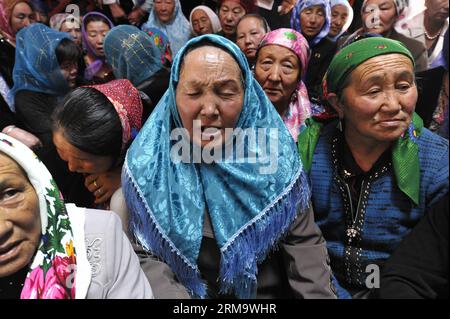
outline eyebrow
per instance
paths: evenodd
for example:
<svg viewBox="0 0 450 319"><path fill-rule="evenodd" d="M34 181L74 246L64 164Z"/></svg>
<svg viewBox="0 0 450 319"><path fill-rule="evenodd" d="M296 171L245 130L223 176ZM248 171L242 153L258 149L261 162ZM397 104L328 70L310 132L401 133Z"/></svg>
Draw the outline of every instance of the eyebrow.
<svg viewBox="0 0 450 319"><path fill-rule="evenodd" d="M234 79L226 79L222 80L214 81L214 86L222 86L231 85L229 84L235 85L235 84L239 85L240 81L238 81ZM195 79L194 79L186 82L186 85L195 86L204 86L204 81Z"/></svg>

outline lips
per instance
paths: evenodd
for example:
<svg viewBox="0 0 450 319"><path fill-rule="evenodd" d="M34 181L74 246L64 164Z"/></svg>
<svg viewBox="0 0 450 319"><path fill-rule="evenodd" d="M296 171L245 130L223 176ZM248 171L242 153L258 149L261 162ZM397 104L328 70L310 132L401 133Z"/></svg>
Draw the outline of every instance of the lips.
<svg viewBox="0 0 450 319"><path fill-rule="evenodd" d="M402 123L405 121L402 119L387 119L385 120L379 121L378 124L379 125L383 127L391 128L392 127L398 127Z"/></svg>
<svg viewBox="0 0 450 319"><path fill-rule="evenodd" d="M249 48L245 50L245 54L247 55L252 54L256 52L256 49L252 48Z"/></svg>
<svg viewBox="0 0 450 319"><path fill-rule="evenodd" d="M11 258L15 256L18 252L18 248L19 248L21 242L19 241L13 243L3 246L5 247L0 247L0 263L6 261Z"/></svg>
<svg viewBox="0 0 450 319"><path fill-rule="evenodd" d="M226 24L222 27L227 31L231 31L235 28L234 27L233 25L228 25Z"/></svg>
<svg viewBox="0 0 450 319"><path fill-rule="evenodd" d="M221 127L209 126L202 126L201 129L202 135L202 140L210 141L212 139L216 138L222 134L222 129Z"/></svg>
<svg viewBox="0 0 450 319"><path fill-rule="evenodd" d="M306 26L305 31L309 33L313 33L318 31L318 28L314 27L307 27Z"/></svg>
<svg viewBox="0 0 450 319"><path fill-rule="evenodd" d="M281 94L282 92L282 90L275 88L264 88L265 93L269 95L274 95Z"/></svg>

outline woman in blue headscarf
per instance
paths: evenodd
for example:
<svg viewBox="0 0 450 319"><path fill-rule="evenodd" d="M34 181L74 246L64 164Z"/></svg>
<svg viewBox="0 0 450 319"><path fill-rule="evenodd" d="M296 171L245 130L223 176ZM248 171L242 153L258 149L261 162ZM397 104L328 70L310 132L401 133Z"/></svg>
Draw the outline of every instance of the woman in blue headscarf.
<svg viewBox="0 0 450 319"><path fill-rule="evenodd" d="M177 56L173 65L169 89L128 151L123 170L122 183L128 207L131 231L142 246L155 257L168 265L178 280L193 297L218 297L231 296L240 298L261 297L334 297L324 241L312 218L309 187L295 148L295 144L284 124L262 89L254 79L245 56L235 44L217 35L205 35L190 40ZM156 296L163 294L157 282L167 274L149 270L149 274Z"/></svg>
<svg viewBox="0 0 450 319"><path fill-rule="evenodd" d="M351 5L348 0L331 0L331 17L330 30L328 36L329 39L335 42L346 32L352 23L354 15L353 9Z"/></svg>
<svg viewBox="0 0 450 319"><path fill-rule="evenodd" d="M322 80L333 57L336 51L336 44L327 37L330 29L331 19L331 9L329 0L299 0L296 4L292 12L291 19L291 28L301 33L308 41L311 52L305 83L307 87L309 96L311 103L311 110L313 115L319 114L323 111L321 97L321 86Z"/></svg>
<svg viewBox="0 0 450 319"><path fill-rule="evenodd" d="M138 29L137 27L128 25L120 25L112 29L107 35L104 42L105 54L108 62L112 67L114 74L117 79L127 79L139 90L145 94L144 98L145 104L142 121L145 122L148 117L163 95L169 86L170 69L163 66L161 57L165 54L155 43L154 39L148 34Z"/></svg>
<svg viewBox="0 0 450 319"><path fill-rule="evenodd" d="M83 190L84 177L69 172L65 164L58 156L52 140L51 121L51 114L58 104L69 90L77 85L78 62L82 54L80 48L71 39L70 35L64 32L58 32L42 24L33 24L17 32L16 40L16 51L15 64L13 73L14 85L10 93L14 100L16 116L21 127L38 137L43 146L35 151L49 169L60 186L65 198L72 202L85 206L90 205L91 196Z"/></svg>
<svg viewBox="0 0 450 319"><path fill-rule="evenodd" d="M168 36L174 56L184 46L191 36L191 30L189 22L183 14L180 2L179 0L153 0L153 7L151 11L147 22L142 26L142 30L146 31L150 28L154 27L162 31Z"/></svg>

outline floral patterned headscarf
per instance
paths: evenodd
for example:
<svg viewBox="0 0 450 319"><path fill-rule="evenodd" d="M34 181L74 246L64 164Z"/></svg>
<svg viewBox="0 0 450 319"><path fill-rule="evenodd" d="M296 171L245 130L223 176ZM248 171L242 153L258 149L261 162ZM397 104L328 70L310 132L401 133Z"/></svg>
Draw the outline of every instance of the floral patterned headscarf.
<svg viewBox="0 0 450 319"><path fill-rule="evenodd" d="M270 32L264 37L260 44L259 49L268 45L278 45L286 48L294 52L298 58L301 70L301 79L299 79L297 87L293 94L292 94L288 112L283 120L295 141L297 142L298 135L305 124L305 120L311 116L311 108L307 90L304 82L310 55L309 45L306 39L298 32L291 29L282 28Z"/></svg>
<svg viewBox="0 0 450 319"><path fill-rule="evenodd" d="M151 28L147 28L146 32L151 38L156 47L160 50L161 54L161 61L164 66L169 68L172 66L173 58L172 50L170 44L168 37L160 30L156 28L150 27Z"/></svg>
<svg viewBox="0 0 450 319"><path fill-rule="evenodd" d="M74 238L70 220L61 194L49 171L33 152L22 143L0 132L0 150L13 159L26 173L30 182L34 188L38 197L41 223L41 238L35 255L28 272L21 294L21 299L75 299L75 283L77 260L77 255L74 246Z"/></svg>

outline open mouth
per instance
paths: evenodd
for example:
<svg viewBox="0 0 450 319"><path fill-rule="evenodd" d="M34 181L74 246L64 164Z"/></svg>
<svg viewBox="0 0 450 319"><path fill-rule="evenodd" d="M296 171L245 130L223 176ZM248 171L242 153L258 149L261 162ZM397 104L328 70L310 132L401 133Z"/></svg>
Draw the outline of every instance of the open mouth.
<svg viewBox="0 0 450 319"><path fill-rule="evenodd" d="M209 126L201 126L201 136L203 141L209 141L213 139L218 138L222 133L222 129L221 127Z"/></svg>

